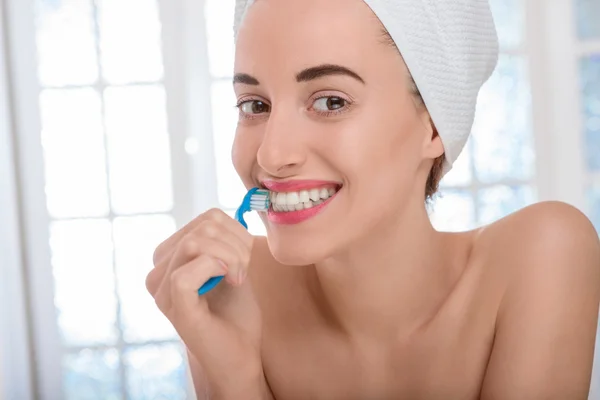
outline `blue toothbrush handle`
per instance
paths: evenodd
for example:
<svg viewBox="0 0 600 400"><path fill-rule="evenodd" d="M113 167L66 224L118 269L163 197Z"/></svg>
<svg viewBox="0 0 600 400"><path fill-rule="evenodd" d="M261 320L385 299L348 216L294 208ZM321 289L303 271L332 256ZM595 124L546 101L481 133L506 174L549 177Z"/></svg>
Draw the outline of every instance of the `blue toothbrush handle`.
<svg viewBox="0 0 600 400"><path fill-rule="evenodd" d="M241 206L236 210L235 218L244 228L248 229L248 226L246 222L243 217L243 213L250 211L251 209L250 203L252 195L259 189L257 188L252 188L246 195ZM207 293L215 287L225 276L218 276L211 278L201 286L198 290L198 295L203 295Z"/></svg>
<svg viewBox="0 0 600 400"><path fill-rule="evenodd" d="M218 276L216 277L212 277L206 282L202 285L198 291L198 295L203 295L207 293L215 287L224 277L225 276Z"/></svg>
<svg viewBox="0 0 600 400"><path fill-rule="evenodd" d="M212 277L206 282L198 289L198 293L199 295L203 295L207 293L211 290L216 287L218 283L220 283L224 276L218 276L216 277ZM240 217L236 219L247 229L247 225L243 219L240 214Z"/></svg>

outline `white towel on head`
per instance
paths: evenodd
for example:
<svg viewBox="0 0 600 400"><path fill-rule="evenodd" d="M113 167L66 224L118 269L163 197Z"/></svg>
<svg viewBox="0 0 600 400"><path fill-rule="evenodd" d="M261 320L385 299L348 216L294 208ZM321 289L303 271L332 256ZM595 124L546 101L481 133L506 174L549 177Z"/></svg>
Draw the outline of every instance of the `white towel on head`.
<svg viewBox="0 0 600 400"><path fill-rule="evenodd" d="M499 52L497 35L488 0L364 0L391 35L402 55L409 70L412 75L444 145L446 162L444 166L444 173L448 172L464 147L471 132L479 90L495 69ZM254 0L236 0L234 27L235 36L245 14Z"/></svg>

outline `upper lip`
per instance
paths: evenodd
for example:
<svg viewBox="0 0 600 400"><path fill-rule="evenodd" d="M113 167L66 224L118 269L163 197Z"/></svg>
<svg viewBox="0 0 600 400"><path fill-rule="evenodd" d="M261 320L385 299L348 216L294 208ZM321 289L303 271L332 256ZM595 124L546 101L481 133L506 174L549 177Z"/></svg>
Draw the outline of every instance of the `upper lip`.
<svg viewBox="0 0 600 400"><path fill-rule="evenodd" d="M262 180L261 183L265 188L271 191L278 192L295 192L299 191L325 187L338 187L342 185L338 182L333 181L313 180L292 180L284 181L266 180Z"/></svg>

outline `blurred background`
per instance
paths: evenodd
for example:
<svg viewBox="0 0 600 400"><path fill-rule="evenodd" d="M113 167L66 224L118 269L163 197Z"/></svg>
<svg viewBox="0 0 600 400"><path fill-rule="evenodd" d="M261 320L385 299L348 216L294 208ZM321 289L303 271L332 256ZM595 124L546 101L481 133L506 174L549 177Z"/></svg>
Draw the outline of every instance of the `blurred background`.
<svg viewBox="0 0 600 400"><path fill-rule="evenodd" d="M232 212L245 192L230 163L230 149L237 119L232 84L233 41L232 30L234 0L0 0L0 398L11 400L50 399L192 399L183 350L172 328L157 311L143 284L151 265L151 255L156 245L200 212L216 206ZM472 139L451 173L444 180L441 195L431 207L431 218L438 229L463 230L486 224L533 202L552 199L568 202L583 210L600 229L600 0L491 0L502 48L498 68L481 93ZM600 375L595 371L590 399L600 399ZM257 218L250 219L251 230L260 235L264 229Z"/></svg>

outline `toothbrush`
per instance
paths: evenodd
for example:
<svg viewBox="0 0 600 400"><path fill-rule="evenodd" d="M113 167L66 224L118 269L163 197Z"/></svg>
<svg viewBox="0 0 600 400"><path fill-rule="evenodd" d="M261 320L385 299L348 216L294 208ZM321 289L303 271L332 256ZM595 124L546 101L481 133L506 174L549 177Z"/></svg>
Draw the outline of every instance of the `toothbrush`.
<svg viewBox="0 0 600 400"><path fill-rule="evenodd" d="M247 212L254 211L263 212L268 210L270 206L270 202L269 191L257 188L250 189L245 196L242 203L235 213L235 218L244 228L248 229L248 226L243 216ZM212 277L200 287L197 294L202 295L207 293L215 287L222 280L224 276L218 276L216 277Z"/></svg>

